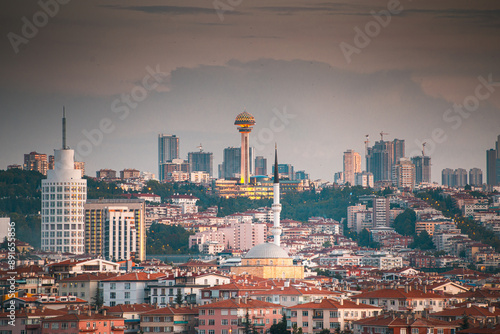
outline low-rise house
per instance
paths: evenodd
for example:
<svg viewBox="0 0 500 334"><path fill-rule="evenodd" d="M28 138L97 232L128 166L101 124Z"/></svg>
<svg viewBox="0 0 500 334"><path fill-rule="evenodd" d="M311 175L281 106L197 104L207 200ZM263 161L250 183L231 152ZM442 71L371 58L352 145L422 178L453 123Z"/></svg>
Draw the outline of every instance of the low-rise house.
<svg viewBox="0 0 500 334"><path fill-rule="evenodd" d="M401 312L405 311L418 312L426 311L431 312L437 312L441 311L445 308L447 297L436 293L413 289L411 289L411 286L406 286L405 289L383 289L361 293L352 297L353 301L358 301L363 304L371 305L381 307L387 311L394 311Z"/></svg>
<svg viewBox="0 0 500 334"><path fill-rule="evenodd" d="M342 297L340 293L330 291L325 289L308 287L293 287L287 286L274 288L274 285L272 288L262 291L255 291L250 293L249 296L256 299L281 305L287 307L310 302L315 300L319 300L324 298L333 299Z"/></svg>
<svg viewBox="0 0 500 334"><path fill-rule="evenodd" d="M0 313L0 333L21 334L31 334L40 333L41 327L41 321L46 318L56 317L68 314L65 311L59 310L36 308L26 308L22 310L19 310L14 313L15 319L12 319L12 314L9 312L4 312Z"/></svg>
<svg viewBox="0 0 500 334"><path fill-rule="evenodd" d="M295 325L305 333L312 333L326 329L333 331L338 330L342 331L352 329L352 323L357 320L377 315L382 311L381 307L362 304L358 302L353 302L343 298L339 301L328 299L323 299L312 302L289 307L287 308L288 324L288 328L293 328Z"/></svg>
<svg viewBox="0 0 500 334"><path fill-rule="evenodd" d="M84 273L89 273L110 272L119 273L120 271L119 264L101 259L87 259L81 260L69 259L67 260L47 265L50 274L54 277L59 280L70 277L78 275Z"/></svg>
<svg viewBox="0 0 500 334"><path fill-rule="evenodd" d="M144 304L122 304L111 307L105 307L108 315L113 316L124 318L125 330L125 334L136 334L141 330L140 325L140 315L146 312L151 311L156 309L152 305L143 303Z"/></svg>
<svg viewBox="0 0 500 334"><path fill-rule="evenodd" d="M115 316L111 316L104 314L94 314L89 311L89 313L81 314L69 314L57 317L42 319L42 327L41 334L56 334L79 333L103 333L124 334L125 327L124 324L124 319Z"/></svg>
<svg viewBox="0 0 500 334"><path fill-rule="evenodd" d="M75 296L85 300L91 302L96 299L99 292L99 282L102 280L117 276L117 273L100 273L92 274L87 273L63 279L59 282L59 296Z"/></svg>
<svg viewBox="0 0 500 334"><path fill-rule="evenodd" d="M455 334L455 330L456 324L434 319L402 317L397 317L393 315L387 315L359 320L354 323L354 334L377 334L381 333L404 334Z"/></svg>
<svg viewBox="0 0 500 334"><path fill-rule="evenodd" d="M492 323L496 321L496 317L500 317L500 309L498 309L494 306L486 307L481 307L468 303L460 307L448 309L443 310L443 311L430 314L429 316L436 319L446 321L455 321L463 319L464 316L474 321L477 321L481 323Z"/></svg>
<svg viewBox="0 0 500 334"><path fill-rule="evenodd" d="M169 276L165 279L161 279L156 282L148 283L147 292L147 300L149 300L151 304L157 304L161 307L164 307L175 302L178 295L180 294L183 300L190 304L196 304L201 303L201 289L227 284L231 281L229 278L223 275L215 273L198 273L188 272L183 274L178 273L174 278Z"/></svg>
<svg viewBox="0 0 500 334"><path fill-rule="evenodd" d="M198 309L191 306L189 307L179 307L177 304L174 308L169 306L148 311L140 315L140 328L144 333L153 332L165 332L189 334L195 334L196 318L198 315Z"/></svg>
<svg viewBox="0 0 500 334"><path fill-rule="evenodd" d="M199 320L197 330L199 334L243 334L247 315L258 333L262 334L267 332L273 324L277 324L282 319L282 306L280 305L247 298L233 298L199 306Z"/></svg>
<svg viewBox="0 0 500 334"><path fill-rule="evenodd" d="M162 273L155 273L151 274L142 272L135 272L127 274L113 277L101 281L100 286L103 293L103 302L104 306L113 306L121 304L140 304L146 302L146 295L145 291L148 284L156 281L161 277L166 275Z"/></svg>

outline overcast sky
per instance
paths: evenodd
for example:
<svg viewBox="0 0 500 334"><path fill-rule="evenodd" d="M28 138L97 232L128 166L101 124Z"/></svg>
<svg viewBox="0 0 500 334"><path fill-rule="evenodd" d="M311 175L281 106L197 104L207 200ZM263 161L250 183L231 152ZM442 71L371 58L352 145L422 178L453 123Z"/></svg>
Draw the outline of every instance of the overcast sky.
<svg viewBox="0 0 500 334"><path fill-rule="evenodd" d="M349 148L362 153L363 169L365 135L369 135L371 144L386 132L384 139L405 139L407 156L419 154L423 140L432 159L432 179L439 182L442 168L481 168L485 179L485 150L493 147L500 130L500 83L500 13L498 1L394 1L261 1L251 0L181 1L72 1L54 6L55 0L41 0L47 4L45 11L37 1L0 1L1 40L0 45L0 141L0 169L23 162L23 154L33 151L50 154L61 145L61 109L65 105L68 119L68 144L86 164L87 174L93 176L99 168L132 168L157 173L157 137L159 133L176 134L180 139L180 149L183 159L201 143L205 151L214 152L214 172L222 159L222 150L229 146L239 146L240 137L233 123L236 115L246 109L255 116L257 122L250 137L257 154L271 159L275 140L279 147L280 163L292 163L296 170L305 170L315 179L333 180L334 172L342 170L342 153Z"/></svg>

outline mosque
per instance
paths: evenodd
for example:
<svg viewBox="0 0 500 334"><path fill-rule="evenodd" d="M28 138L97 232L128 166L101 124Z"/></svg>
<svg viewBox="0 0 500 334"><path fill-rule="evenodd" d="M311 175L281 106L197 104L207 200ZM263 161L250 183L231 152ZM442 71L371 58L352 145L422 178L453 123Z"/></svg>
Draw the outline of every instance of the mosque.
<svg viewBox="0 0 500 334"><path fill-rule="evenodd" d="M274 243L263 243L255 246L249 250L242 260L240 266L231 267L231 271L239 275L245 273L264 278L299 279L304 279L304 266L293 265L293 260L284 249L280 247L280 238L282 231L280 224L280 214L281 210L280 197L280 188L278 168L277 147L275 147L274 179L273 188L273 201L272 208L274 221L271 229L274 239ZM247 154L242 158L242 162L246 160L248 163L248 152L242 144L242 155ZM241 124L241 113L236 119L235 124ZM255 124L255 119L250 115L252 121L251 125ZM249 114L245 111L245 118L249 118Z"/></svg>

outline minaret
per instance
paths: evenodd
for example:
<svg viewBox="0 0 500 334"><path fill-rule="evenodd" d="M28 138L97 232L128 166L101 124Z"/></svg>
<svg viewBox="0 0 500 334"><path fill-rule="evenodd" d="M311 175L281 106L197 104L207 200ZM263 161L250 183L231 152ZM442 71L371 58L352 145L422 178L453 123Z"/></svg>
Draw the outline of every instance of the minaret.
<svg viewBox="0 0 500 334"><path fill-rule="evenodd" d="M274 237L274 243L278 246L280 246L280 238L282 231L280 224L280 214L281 210L280 197L280 190L279 179L278 166L277 151L277 147L275 144L275 155L274 172L273 195L273 202L272 206L273 216L273 222L272 233Z"/></svg>

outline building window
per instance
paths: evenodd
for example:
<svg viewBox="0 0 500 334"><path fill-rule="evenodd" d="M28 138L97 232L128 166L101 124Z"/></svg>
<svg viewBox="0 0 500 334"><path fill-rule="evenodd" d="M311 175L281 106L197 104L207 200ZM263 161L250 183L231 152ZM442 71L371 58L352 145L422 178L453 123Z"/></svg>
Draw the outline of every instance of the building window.
<svg viewBox="0 0 500 334"><path fill-rule="evenodd" d="M214 326L215 324L215 320L213 319L209 319L208 322L209 327L210 326Z"/></svg>
<svg viewBox="0 0 500 334"><path fill-rule="evenodd" d="M308 315L308 311L302 311L302 316L307 317Z"/></svg>
<svg viewBox="0 0 500 334"><path fill-rule="evenodd" d="M130 297L130 292L125 292L124 296L125 296L126 299L129 299Z"/></svg>
<svg viewBox="0 0 500 334"><path fill-rule="evenodd" d="M214 309L209 309L208 311L208 315L214 315L215 314Z"/></svg>
<svg viewBox="0 0 500 334"><path fill-rule="evenodd" d="M110 295L110 299L116 299L116 293L115 292L111 292Z"/></svg>
<svg viewBox="0 0 500 334"><path fill-rule="evenodd" d="M302 327L308 327L309 326L307 321L306 321L302 323Z"/></svg>
<svg viewBox="0 0 500 334"><path fill-rule="evenodd" d="M417 328L412 328L412 329L411 333L414 334L419 334L419 329Z"/></svg>
<svg viewBox="0 0 500 334"><path fill-rule="evenodd" d="M110 288L111 290L115 290L116 288L116 283L110 283Z"/></svg>
<svg viewBox="0 0 500 334"><path fill-rule="evenodd" d="M221 325L228 325L228 319L222 319L221 321Z"/></svg>

